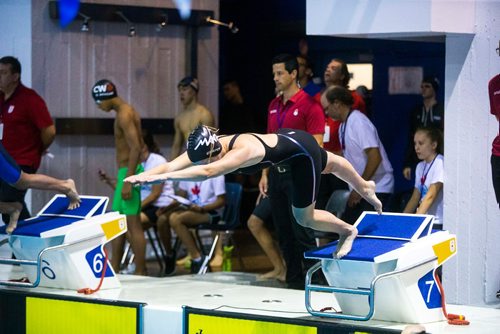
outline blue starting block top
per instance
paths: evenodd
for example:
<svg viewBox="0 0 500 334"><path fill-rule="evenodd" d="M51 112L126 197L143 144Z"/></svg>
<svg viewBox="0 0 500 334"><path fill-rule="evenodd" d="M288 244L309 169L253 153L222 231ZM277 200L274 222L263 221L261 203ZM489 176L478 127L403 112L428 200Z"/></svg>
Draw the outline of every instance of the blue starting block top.
<svg viewBox="0 0 500 334"><path fill-rule="evenodd" d="M68 209L69 201L67 197L63 195L55 195L47 204L35 217L25 220L20 220L17 227L12 234L19 236L32 236L39 237L44 232L74 223L74 222L105 213L108 201L108 197L90 196L81 196L81 203L78 208L71 210ZM0 228L0 234L6 234L6 224Z"/></svg>
<svg viewBox="0 0 500 334"><path fill-rule="evenodd" d="M432 216L426 215L419 215L399 214L389 213L379 214L372 212L364 212L358 219L354 225L358 230L358 236L360 236L371 238L389 238L409 241L413 241L421 237L426 236L430 233L432 226Z"/></svg>
<svg viewBox="0 0 500 334"><path fill-rule="evenodd" d="M66 196L58 195L51 200L36 216L60 216L84 219L96 215L105 213L107 202L107 198L92 196L81 196L81 203L78 208L71 210L68 209L69 201Z"/></svg>
<svg viewBox="0 0 500 334"><path fill-rule="evenodd" d="M359 237L354 240L352 249L346 256L341 259L345 260L349 260L373 262L375 257L381 255L398 248L402 247L408 241L389 239L376 239L361 237ZM333 259L333 254L337 246L338 240L327 245L311 251L305 252L304 257L312 259Z"/></svg>
<svg viewBox="0 0 500 334"><path fill-rule="evenodd" d="M71 224L82 219L78 218L59 217L40 216L27 220L23 221L19 221L18 226L11 235L24 236L33 236L40 237L41 233L64 226ZM0 227L0 233L5 233L5 226Z"/></svg>
<svg viewBox="0 0 500 334"><path fill-rule="evenodd" d="M354 225L358 230L358 235L354 242L351 250L342 260L352 260L373 262L375 257L389 252L399 248L408 242L417 240L419 238L429 235L432 227L432 216L426 215L417 215L386 213L380 215L374 212L364 212L358 219ZM327 245L311 251L305 252L305 258L318 259L333 259L333 254L337 247L338 241L336 241Z"/></svg>

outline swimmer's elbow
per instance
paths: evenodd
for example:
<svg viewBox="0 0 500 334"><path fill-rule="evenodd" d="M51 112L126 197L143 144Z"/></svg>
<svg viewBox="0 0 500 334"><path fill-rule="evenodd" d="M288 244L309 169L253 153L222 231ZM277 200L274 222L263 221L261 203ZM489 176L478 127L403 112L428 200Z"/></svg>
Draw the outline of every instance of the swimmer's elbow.
<svg viewBox="0 0 500 334"><path fill-rule="evenodd" d="M204 174L203 176L207 178L205 179L213 178L225 174L217 168L213 168L212 166L207 165L205 169L204 170Z"/></svg>

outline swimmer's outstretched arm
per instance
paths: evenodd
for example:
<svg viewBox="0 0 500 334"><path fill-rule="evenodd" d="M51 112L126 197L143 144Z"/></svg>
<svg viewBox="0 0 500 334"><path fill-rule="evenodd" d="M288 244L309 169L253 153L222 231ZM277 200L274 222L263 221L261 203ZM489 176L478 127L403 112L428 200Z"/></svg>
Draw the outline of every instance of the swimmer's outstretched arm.
<svg viewBox="0 0 500 334"><path fill-rule="evenodd" d="M62 180L51 177L47 175L41 174L32 174L21 172L21 176L17 182L12 185L18 189L26 189L31 188L43 190L53 190L61 193L66 195L69 200L69 204L68 209L74 209L80 206L81 200L77 191L75 183L72 179Z"/></svg>
<svg viewBox="0 0 500 334"><path fill-rule="evenodd" d="M179 156L175 159L169 162L160 165L156 167L144 172L137 175L133 175L127 178L123 181L135 184L136 183L143 183L151 176L159 175L170 172L182 169L188 167L192 165L192 163L189 159L186 152L185 152Z"/></svg>
<svg viewBox="0 0 500 334"><path fill-rule="evenodd" d="M208 164L198 165L194 165L190 162L188 167L174 170L169 167L169 171L165 173L157 174L144 175L144 173L126 178L124 181L134 183L155 183L162 182L166 180L185 180L200 181L226 174L236 170L241 167L252 165L261 159L261 157L251 157L248 148L240 148L229 151L220 158L216 157L217 160ZM172 163L176 162L180 158L176 158ZM182 164L176 165L176 167Z"/></svg>

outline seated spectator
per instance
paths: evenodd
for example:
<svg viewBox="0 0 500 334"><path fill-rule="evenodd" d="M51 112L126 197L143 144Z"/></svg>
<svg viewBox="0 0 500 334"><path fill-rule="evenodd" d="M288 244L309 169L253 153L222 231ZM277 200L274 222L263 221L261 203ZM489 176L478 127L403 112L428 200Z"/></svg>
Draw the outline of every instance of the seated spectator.
<svg viewBox="0 0 500 334"><path fill-rule="evenodd" d="M172 180L152 185L150 184L145 184L141 186L141 211L140 215L141 225L146 228L157 223L158 218L157 213L160 209L165 207L171 209L175 206L170 196L175 194ZM168 161L160 154L158 146L150 132L143 128L142 133L144 144L141 151L141 163L144 170L147 171ZM166 252L166 256L164 260L165 264L165 274L172 274L175 270L175 254L172 248L171 243L170 231L163 233L159 230L159 236ZM115 180L108 177L105 171L101 170L99 172L100 179L115 189Z"/></svg>
<svg viewBox="0 0 500 334"><path fill-rule="evenodd" d="M404 210L405 213L430 214L435 216L434 223L434 228L442 229L443 217L443 194L444 170L444 161L442 153L442 135L440 130L434 127L418 128L414 135L415 151L418 157L421 161L417 164L415 172L415 186L411 197Z"/></svg>
<svg viewBox="0 0 500 334"><path fill-rule="evenodd" d="M186 246L188 253L191 258L191 273L198 273L201 267L207 264L209 258L204 256L197 246L194 238L190 230L198 225L208 223L216 224L221 219L225 202L225 179L223 175L200 182L190 181L181 181L179 184L179 194L189 200L190 205L181 205L179 210L175 210L163 215L158 219L158 228L164 230L173 228L181 242Z"/></svg>
<svg viewBox="0 0 500 334"><path fill-rule="evenodd" d="M162 208L172 209L176 206L170 196L175 194L173 181L165 181L164 183L152 184L145 184L141 186L141 223L145 229L150 225L156 225L158 220L158 211ZM145 171L167 162L167 161L160 153L158 146L150 132L143 129L143 139L145 144L141 152L141 159L143 167ZM175 270L175 265L176 255L172 247L170 230L166 233L158 229L158 233L166 253L164 260L165 268L164 274L169 275L173 274Z"/></svg>

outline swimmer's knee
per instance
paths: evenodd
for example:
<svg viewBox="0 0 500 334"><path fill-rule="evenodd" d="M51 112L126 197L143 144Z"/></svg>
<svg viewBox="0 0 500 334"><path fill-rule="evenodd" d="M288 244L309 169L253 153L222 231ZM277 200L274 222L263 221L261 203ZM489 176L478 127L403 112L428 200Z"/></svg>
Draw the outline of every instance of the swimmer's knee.
<svg viewBox="0 0 500 334"><path fill-rule="evenodd" d="M303 227L310 228L312 228L312 221L305 219L298 219L296 218L297 223Z"/></svg>
<svg viewBox="0 0 500 334"><path fill-rule="evenodd" d="M308 213L308 211L304 209L294 208L293 209L293 213L294 217L298 224L304 227L311 228L313 225L313 219L312 215Z"/></svg>

